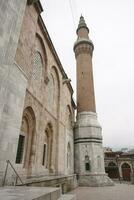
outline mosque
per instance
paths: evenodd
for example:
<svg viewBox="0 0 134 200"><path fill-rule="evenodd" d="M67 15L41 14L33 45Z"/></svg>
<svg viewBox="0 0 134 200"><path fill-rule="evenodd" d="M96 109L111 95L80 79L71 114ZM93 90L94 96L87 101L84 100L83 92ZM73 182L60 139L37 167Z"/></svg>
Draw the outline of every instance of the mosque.
<svg viewBox="0 0 134 200"><path fill-rule="evenodd" d="M3 185L21 184L21 180L25 186L25 184L32 186L61 186L63 191L66 192L78 186L97 186L112 185L112 182L105 173L104 160L102 141L102 129L98 121L95 104L92 58L94 46L89 36L89 30L82 15L80 18L76 32L77 36L76 42L72 46L76 60L77 78L77 105L73 99L73 88L55 49L41 15L43 9L40 0L16 0L8 1L2 0L0 4L0 184ZM75 121L75 110L78 112Z"/></svg>

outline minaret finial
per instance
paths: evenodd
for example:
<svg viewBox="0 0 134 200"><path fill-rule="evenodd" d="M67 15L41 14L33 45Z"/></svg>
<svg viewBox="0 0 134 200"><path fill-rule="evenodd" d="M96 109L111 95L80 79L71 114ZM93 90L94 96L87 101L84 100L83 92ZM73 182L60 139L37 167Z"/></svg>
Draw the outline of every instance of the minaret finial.
<svg viewBox="0 0 134 200"><path fill-rule="evenodd" d="M81 14L78 26L77 31L77 33L79 29L82 28L86 28L88 31L89 33L89 30L85 22L85 20L82 14Z"/></svg>

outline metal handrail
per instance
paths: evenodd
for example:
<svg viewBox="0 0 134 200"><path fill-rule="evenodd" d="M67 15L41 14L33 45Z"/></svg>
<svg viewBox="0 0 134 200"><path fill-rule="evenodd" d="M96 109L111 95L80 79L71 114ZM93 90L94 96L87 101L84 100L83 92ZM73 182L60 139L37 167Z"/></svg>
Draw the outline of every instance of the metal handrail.
<svg viewBox="0 0 134 200"><path fill-rule="evenodd" d="M5 184L7 174L9 163L11 167L17 176L17 179L18 177L20 181L23 185L23 182L19 175L15 169L10 161L11 160L6 160L7 163L4 176L3 182L2 186L6 185ZM16 186L16 181L15 184Z"/></svg>

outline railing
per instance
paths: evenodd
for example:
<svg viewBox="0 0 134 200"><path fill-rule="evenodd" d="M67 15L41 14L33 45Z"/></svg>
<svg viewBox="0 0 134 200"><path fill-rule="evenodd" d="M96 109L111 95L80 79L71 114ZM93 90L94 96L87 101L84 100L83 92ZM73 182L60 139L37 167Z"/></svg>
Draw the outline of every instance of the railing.
<svg viewBox="0 0 134 200"><path fill-rule="evenodd" d="M8 166L10 165L13 170L14 171L16 175L15 186L16 186L18 178L23 185L23 182L19 175L15 169L12 164L9 160L6 161L7 163L6 167L3 181L2 186L5 186L5 183L8 170Z"/></svg>

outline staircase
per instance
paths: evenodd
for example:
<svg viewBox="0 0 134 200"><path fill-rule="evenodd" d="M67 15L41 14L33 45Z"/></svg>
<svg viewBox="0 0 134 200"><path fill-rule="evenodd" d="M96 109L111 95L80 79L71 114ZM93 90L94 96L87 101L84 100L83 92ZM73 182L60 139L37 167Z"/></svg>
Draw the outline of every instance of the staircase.
<svg viewBox="0 0 134 200"><path fill-rule="evenodd" d="M40 187L40 184L36 186L38 187L29 186L25 186L29 184L28 183L24 183L10 161L8 160L7 159L7 163L3 180L3 184L1 185L4 187L0 187L0 200L74 200L76 199L74 195L62 195L61 192L61 187ZM10 166L13 170L16 175L16 180L14 186L10 187L5 186L7 175L8 170L8 166ZM17 185L17 181L19 178L20 184L21 182L20 186L15 186ZM42 180L38 181L36 179L37 183L41 181ZM53 180L53 178L50 179ZM33 184L33 179L32 182ZM44 180L43 181L44 183Z"/></svg>

